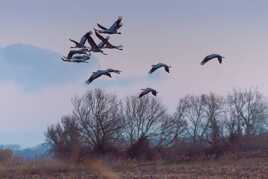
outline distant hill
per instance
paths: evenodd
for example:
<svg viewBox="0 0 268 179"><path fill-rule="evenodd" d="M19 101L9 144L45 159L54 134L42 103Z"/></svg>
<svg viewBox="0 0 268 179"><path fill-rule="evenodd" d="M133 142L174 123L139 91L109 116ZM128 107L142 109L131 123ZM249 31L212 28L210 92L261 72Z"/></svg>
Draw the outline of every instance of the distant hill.
<svg viewBox="0 0 268 179"><path fill-rule="evenodd" d="M16 155L25 159L29 159L30 160L35 159L39 159L45 157L49 157L50 145L46 143L42 143L42 144L29 148L22 148L21 146L17 145L0 145L0 149L9 149Z"/></svg>

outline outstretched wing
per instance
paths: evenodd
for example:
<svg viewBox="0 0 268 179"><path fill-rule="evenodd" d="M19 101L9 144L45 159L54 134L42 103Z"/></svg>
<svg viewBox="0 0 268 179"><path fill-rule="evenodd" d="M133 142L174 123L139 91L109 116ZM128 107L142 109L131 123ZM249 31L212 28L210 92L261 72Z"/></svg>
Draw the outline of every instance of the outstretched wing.
<svg viewBox="0 0 268 179"><path fill-rule="evenodd" d="M206 56L202 62L199 64L203 65L207 63L209 61L216 58L218 59L219 63L222 63L222 56L217 54L212 54L207 56Z"/></svg>
<svg viewBox="0 0 268 179"><path fill-rule="evenodd" d="M88 38L89 34L89 32L88 32L82 36L80 40L79 44L84 46Z"/></svg>
<svg viewBox="0 0 268 179"><path fill-rule="evenodd" d="M97 26L102 29L105 30L107 30L107 28L103 26L98 23L97 22Z"/></svg>
<svg viewBox="0 0 268 179"><path fill-rule="evenodd" d="M123 20L122 16L119 16L115 23L116 23L118 30L121 26L122 28L123 23L122 25L122 18Z"/></svg>
<svg viewBox="0 0 268 179"><path fill-rule="evenodd" d="M77 41L70 39L68 40L72 42L77 46L79 43Z"/></svg>
<svg viewBox="0 0 268 179"><path fill-rule="evenodd" d="M92 48L97 49L98 49L98 47L95 42L91 36L90 34L87 39L88 41L88 42Z"/></svg>
<svg viewBox="0 0 268 179"><path fill-rule="evenodd" d="M88 83L88 85L93 81L97 78L96 77L94 74L95 73L93 73L86 82L87 85Z"/></svg>
<svg viewBox="0 0 268 179"><path fill-rule="evenodd" d="M211 58L207 57L206 57L203 59L203 62L202 60L200 64L202 65L205 65L207 62L211 60Z"/></svg>
<svg viewBox="0 0 268 179"><path fill-rule="evenodd" d="M154 66L153 66L149 72L151 74L156 70L157 70L158 67Z"/></svg>
<svg viewBox="0 0 268 179"><path fill-rule="evenodd" d="M143 91L139 94L139 98L140 98L147 94L148 92L144 90L145 91Z"/></svg>
<svg viewBox="0 0 268 179"><path fill-rule="evenodd" d="M105 41L107 40L101 35L100 36L100 32L99 34L95 29L95 34L100 40L104 42Z"/></svg>
<svg viewBox="0 0 268 179"><path fill-rule="evenodd" d="M112 46L109 42L109 38L111 37L107 36L106 38L104 37L99 33L95 30L95 35L103 42L99 44L99 48L103 48L105 45L108 46Z"/></svg>
<svg viewBox="0 0 268 179"><path fill-rule="evenodd" d="M110 28L110 29L117 30L121 27L122 27L122 17L118 17L118 18L113 24Z"/></svg>

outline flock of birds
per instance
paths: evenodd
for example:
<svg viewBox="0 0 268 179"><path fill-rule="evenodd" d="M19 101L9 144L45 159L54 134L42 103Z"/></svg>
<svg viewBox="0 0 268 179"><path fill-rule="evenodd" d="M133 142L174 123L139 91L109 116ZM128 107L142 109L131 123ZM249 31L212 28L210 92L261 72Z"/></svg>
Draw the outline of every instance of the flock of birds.
<svg viewBox="0 0 268 179"><path fill-rule="evenodd" d="M95 36L101 41L97 44L92 37L93 33L91 30L82 36L79 42L72 39L68 39L74 44L69 51L66 57L64 55L61 59L65 62L76 63L88 63L91 57L91 53L101 53L104 55L108 55L102 51L106 48L109 49L123 50L123 45L113 45L110 41L110 36L105 37L101 34L106 34L110 35L117 34L122 34L118 31L123 25L121 16L108 28L100 24L97 25L99 29L94 28ZM119 70L113 69L109 69L103 70L98 70L95 72L93 72L86 82L88 85L98 78L102 76L106 76L112 79L112 73L119 74L122 72ZM171 66L163 63L159 63L152 66L148 74L151 74L158 70L162 68L169 74ZM207 56L202 60L200 64L203 65L212 60L215 59L221 64L224 57L218 54L212 54ZM139 95L139 98L151 93L152 95L156 96L158 92L152 88L147 88L143 89ZM89 46L86 46L86 42L88 42Z"/></svg>

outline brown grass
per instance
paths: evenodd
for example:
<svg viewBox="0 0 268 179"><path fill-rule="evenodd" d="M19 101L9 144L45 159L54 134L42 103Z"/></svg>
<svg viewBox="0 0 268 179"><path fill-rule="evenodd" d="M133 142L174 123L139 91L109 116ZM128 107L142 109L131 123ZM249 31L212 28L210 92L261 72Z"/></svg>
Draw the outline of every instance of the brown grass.
<svg viewBox="0 0 268 179"><path fill-rule="evenodd" d="M12 163L0 164L0 178L3 179L75 179L252 179L268 178L268 157L255 157L253 158L247 158L236 160L228 159L216 161L206 161L184 162L173 163L164 161L150 162L122 161L113 161L91 160L79 165L65 161L49 160L30 162L23 162L12 165Z"/></svg>
<svg viewBox="0 0 268 179"><path fill-rule="evenodd" d="M86 166L88 166L90 170L95 172L97 176L103 177L109 179L120 179L119 175L116 173L110 168L106 166L102 160L91 160L86 162Z"/></svg>

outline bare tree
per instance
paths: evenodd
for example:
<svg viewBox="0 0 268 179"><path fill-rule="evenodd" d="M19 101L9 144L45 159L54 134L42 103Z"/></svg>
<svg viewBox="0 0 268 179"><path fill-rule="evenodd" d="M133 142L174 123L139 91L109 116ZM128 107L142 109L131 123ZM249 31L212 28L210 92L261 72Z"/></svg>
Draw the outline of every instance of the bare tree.
<svg viewBox="0 0 268 179"><path fill-rule="evenodd" d="M187 96L182 100L187 101L187 109L185 117L188 123L187 134L191 139L194 144L199 143L203 140L208 128L208 121L206 117L205 119L205 112L204 101L203 101L201 96Z"/></svg>
<svg viewBox="0 0 268 179"><path fill-rule="evenodd" d="M89 92L81 98L75 98L73 101L74 108L73 115L78 124L80 131L83 144L88 146L91 149L97 152L105 153L112 144L116 141L118 137L121 133L120 130L122 129L121 106L120 102L115 95L107 94L102 89L97 89Z"/></svg>
<svg viewBox="0 0 268 179"><path fill-rule="evenodd" d="M184 98L180 100L177 106L175 113L171 116L168 115L162 119L165 119L162 121L161 130L160 140L160 144L167 146L171 144L173 144L179 139L183 138L185 136L183 136L188 127L186 119L185 119L187 114L186 114L188 107L188 103L187 99L189 98Z"/></svg>
<svg viewBox="0 0 268 179"><path fill-rule="evenodd" d="M233 114L232 125L237 127L236 128L237 132L242 133L242 132L246 135L255 135L259 133L264 125L267 121L267 107L264 101L264 99L262 95L259 91L249 89L251 90L240 91L234 90L232 94L228 95L228 103L231 108Z"/></svg>
<svg viewBox="0 0 268 179"><path fill-rule="evenodd" d="M232 143L238 143L239 138L241 138L242 134L243 126L243 122L241 118L237 112L237 107L240 106L240 102L242 101L239 102L237 97L238 96L229 94L226 98L225 103L225 109L224 111L225 115L225 119L224 121L226 132L229 137L229 141Z"/></svg>
<svg viewBox="0 0 268 179"><path fill-rule="evenodd" d="M158 137L160 130L161 125L161 121L165 115L166 111L162 104L156 99L151 97L146 96L140 99L132 96L127 98L126 101L124 108L124 117L125 125L124 134L126 137L129 144L131 145L138 141L139 139L144 138L152 138L157 136Z"/></svg>
<svg viewBox="0 0 268 179"><path fill-rule="evenodd" d="M74 160L78 160L80 156L80 133L77 124L72 116L66 116L62 118L60 123L59 124L48 127L46 134L47 141L52 145L53 149L53 151L57 157L64 158L69 158Z"/></svg>
<svg viewBox="0 0 268 179"><path fill-rule="evenodd" d="M125 102L124 109L124 134L126 141L128 144L127 152L128 156L132 158L136 158L151 159L153 155L153 151L152 144L159 145L159 138L161 131L161 124L166 116L166 111L164 107L157 98L146 96L139 98L133 96L131 97L127 97Z"/></svg>
<svg viewBox="0 0 268 179"><path fill-rule="evenodd" d="M202 100L204 104L205 110L205 116L207 119L209 125L208 126L208 131L207 136L209 139L209 143L214 143L212 144L218 143L221 136L223 136L223 125L222 116L224 113L224 107L223 109L224 102L223 98L212 93L208 94L210 95L202 95Z"/></svg>

